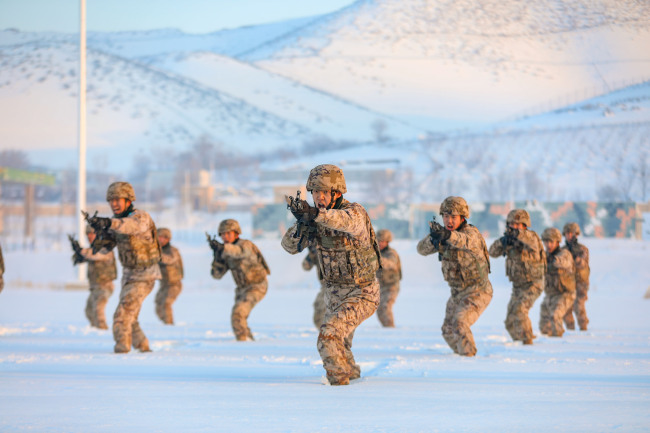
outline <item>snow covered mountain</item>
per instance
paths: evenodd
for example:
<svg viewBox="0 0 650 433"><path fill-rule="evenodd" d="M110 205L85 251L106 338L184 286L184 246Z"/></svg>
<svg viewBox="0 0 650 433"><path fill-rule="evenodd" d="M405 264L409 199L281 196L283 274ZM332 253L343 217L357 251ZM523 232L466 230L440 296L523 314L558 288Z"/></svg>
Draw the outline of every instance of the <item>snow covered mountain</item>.
<svg viewBox="0 0 650 433"><path fill-rule="evenodd" d="M648 122L647 105L610 106L610 113L595 105L592 117L578 102L626 88L628 99L645 98L646 88L630 86L650 79L650 3L628 0L506 1L361 0L332 14L198 35L169 30L89 34L89 167L130 165L134 154L168 148L186 149L203 136L238 152L293 148L316 137L360 143L417 143L418 150L426 143L441 143L440 137L469 137L486 133L490 141L497 131L564 128ZM34 162L58 166L74 164L77 139L78 35L7 30L0 32L0 149L30 149ZM577 139L571 134L564 146ZM452 132L463 126L463 134Z"/></svg>
<svg viewBox="0 0 650 433"><path fill-rule="evenodd" d="M630 0L506 1L488 0L362 0L336 13L325 16L319 21L243 53L239 57L261 67L331 93L346 95L348 99L418 123L428 129L437 129L443 119L460 123L490 122L513 116L546 101L589 89L592 96L650 78L650 3Z"/></svg>

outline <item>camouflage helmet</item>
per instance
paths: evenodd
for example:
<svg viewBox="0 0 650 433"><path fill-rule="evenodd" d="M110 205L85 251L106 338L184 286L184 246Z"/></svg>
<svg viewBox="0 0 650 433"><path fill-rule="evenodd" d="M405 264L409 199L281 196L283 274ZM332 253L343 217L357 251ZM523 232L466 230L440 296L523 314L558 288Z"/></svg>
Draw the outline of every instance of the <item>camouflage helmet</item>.
<svg viewBox="0 0 650 433"><path fill-rule="evenodd" d="M465 200L461 197L453 196L449 196L441 203L440 208L440 214L459 215L465 218L469 218L470 213L469 208Z"/></svg>
<svg viewBox="0 0 650 433"><path fill-rule="evenodd" d="M167 239L171 240L172 237L171 232L168 228L158 228L157 231L157 235L163 237L167 238Z"/></svg>
<svg viewBox="0 0 650 433"><path fill-rule="evenodd" d="M523 209L514 209L509 212L507 216L506 222L507 224L518 223L522 223L527 227L531 227L531 222L529 213Z"/></svg>
<svg viewBox="0 0 650 433"><path fill-rule="evenodd" d="M107 188L106 199L108 201L115 199L124 198L132 202L136 200L134 190L131 184L127 182L114 182Z"/></svg>
<svg viewBox="0 0 650 433"><path fill-rule="evenodd" d="M234 231L238 234L241 234L242 232L239 224L236 220L232 219L227 219L220 222L218 230L219 235L226 233L230 231Z"/></svg>
<svg viewBox="0 0 650 433"><path fill-rule="evenodd" d="M95 231L93 227L87 224L85 227L85 232L86 234L95 233Z"/></svg>
<svg viewBox="0 0 650 433"><path fill-rule="evenodd" d="M562 235L558 229L553 227L548 227L550 228L546 228L542 234L542 240L545 241L557 241L559 244L562 240Z"/></svg>
<svg viewBox="0 0 650 433"><path fill-rule="evenodd" d="M310 192L314 190L321 191L327 191L331 190L340 192L341 194L345 194L347 192L345 178L342 170L337 166L330 164L323 164L315 167L311 170L306 185L306 190Z"/></svg>
<svg viewBox="0 0 650 433"><path fill-rule="evenodd" d="M580 235L581 233L580 228L578 224L574 222L571 222L564 225L562 233L566 235L568 233L572 233L576 236Z"/></svg>
<svg viewBox="0 0 650 433"><path fill-rule="evenodd" d="M377 232L376 237L378 242L391 242L393 238L391 231L387 229L382 229Z"/></svg>

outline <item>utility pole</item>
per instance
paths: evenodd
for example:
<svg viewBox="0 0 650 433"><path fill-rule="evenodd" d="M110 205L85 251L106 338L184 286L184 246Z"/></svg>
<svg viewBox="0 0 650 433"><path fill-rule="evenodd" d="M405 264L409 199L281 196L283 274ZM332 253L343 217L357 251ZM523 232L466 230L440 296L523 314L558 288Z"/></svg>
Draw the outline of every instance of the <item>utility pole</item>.
<svg viewBox="0 0 650 433"><path fill-rule="evenodd" d="M85 223L80 212L86 209L86 122L86 92L87 88L86 77L86 0L80 0L80 48L79 115L79 150L78 155L79 159L78 170L77 212L78 224L78 238L81 243L85 243ZM78 278L80 282L86 280L86 265L78 265Z"/></svg>

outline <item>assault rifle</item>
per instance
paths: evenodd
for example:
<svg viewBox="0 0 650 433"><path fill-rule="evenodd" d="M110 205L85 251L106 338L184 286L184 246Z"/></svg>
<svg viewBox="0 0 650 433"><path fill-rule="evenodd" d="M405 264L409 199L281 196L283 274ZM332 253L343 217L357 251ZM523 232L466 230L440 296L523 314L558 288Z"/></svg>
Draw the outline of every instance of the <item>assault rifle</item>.
<svg viewBox="0 0 650 433"><path fill-rule="evenodd" d="M113 236L105 229L101 229L95 228L98 226L97 222L102 218L97 217L98 211L95 211L94 215L91 218L88 213L82 210L81 212L85 220L95 231L96 236L94 240L91 245L93 254L104 248L110 251L116 246L116 242Z"/></svg>
<svg viewBox="0 0 650 433"><path fill-rule="evenodd" d="M85 259L81 253L82 248L80 246L78 242L74 237L73 235L68 235L68 238L71 244L72 248L74 252L73 259L73 265L76 265L85 261Z"/></svg>
<svg viewBox="0 0 650 433"><path fill-rule="evenodd" d="M306 246L302 243L307 239L308 244L313 241L317 232L316 224L312 222L305 222L300 219L297 219L297 229L292 238L299 239L297 247L298 252L301 252ZM294 216L302 211L304 211L303 206L304 201L300 197L301 192L298 190L295 199L291 196L286 198L287 204L287 208L291 211Z"/></svg>
<svg viewBox="0 0 650 433"><path fill-rule="evenodd" d="M205 233L208 244L213 251L215 260L220 261L222 260L222 253L224 248L224 244L220 242L216 239L216 235L215 235L211 237L206 231Z"/></svg>

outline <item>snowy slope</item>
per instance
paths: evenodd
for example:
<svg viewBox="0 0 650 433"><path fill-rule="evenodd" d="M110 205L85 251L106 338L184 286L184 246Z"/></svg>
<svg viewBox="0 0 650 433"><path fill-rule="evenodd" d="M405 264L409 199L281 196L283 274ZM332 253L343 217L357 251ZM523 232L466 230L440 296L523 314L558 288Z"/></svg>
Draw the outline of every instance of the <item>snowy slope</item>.
<svg viewBox="0 0 650 433"><path fill-rule="evenodd" d="M648 25L650 6L645 2L604 0L594 1L576 0L561 2L548 0L536 2L463 0L457 1L411 0L362 0L347 8L324 17L319 22L243 54L240 58L255 62L258 66L332 93L342 94L353 101L410 119L422 118L421 125L430 128L440 125L439 118L468 123L490 122L514 115L535 105L576 91L591 90L594 96L623 83L650 77L650 29Z"/></svg>
<svg viewBox="0 0 650 433"><path fill-rule="evenodd" d="M288 256L275 241L258 243L272 268L268 295L254 308L249 321L257 342L235 343L229 321L234 286L229 276L218 282L208 276L210 255L206 246L178 244L187 265L183 291L174 305L176 326L164 326L154 316L153 293L145 299L139 321L151 342L153 353L112 354L112 333L89 328L83 314L87 291L51 290L74 277L68 253L5 252L7 285L0 297L0 428L4 432L32 431L101 432L350 432L354 433L473 432L641 432L647 430L650 398L649 300L642 299L650 278L647 266L648 242L584 239L591 252L591 288L587 305L591 321L588 332L568 331L561 340L538 335L539 299L529 314L537 337L532 347L511 342L503 324L511 288L505 276L503 258L492 260L493 300L472 328L479 351L475 358L462 358L452 353L441 336L440 328L449 291L442 278L437 258L418 256L413 240L393 245L402 257L404 277L394 310L397 328L382 329L374 316L366 320L355 333L353 350L363 376L348 387L327 387L316 345L317 332L311 323L312 304L318 285L314 272L304 272L300 266L301 256ZM117 292L110 298L107 309L109 320L117 304ZM18 284L17 278L34 282L33 288Z"/></svg>

